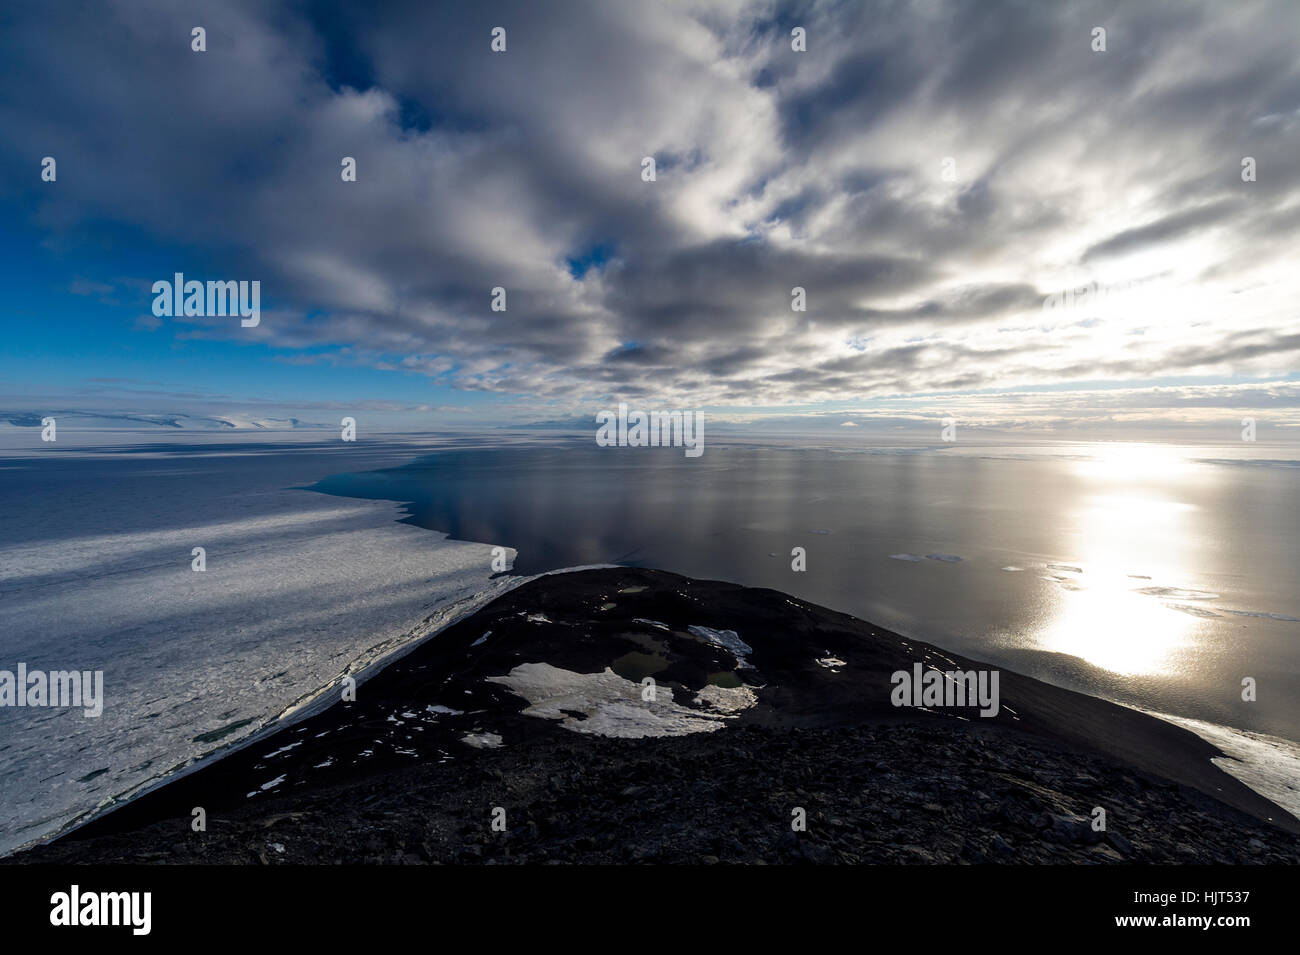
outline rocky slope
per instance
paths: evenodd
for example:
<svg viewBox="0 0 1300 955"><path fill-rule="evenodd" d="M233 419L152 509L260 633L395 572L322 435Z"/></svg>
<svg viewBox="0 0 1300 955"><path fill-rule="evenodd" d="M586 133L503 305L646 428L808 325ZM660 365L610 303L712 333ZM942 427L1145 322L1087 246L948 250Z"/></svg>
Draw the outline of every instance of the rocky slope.
<svg viewBox="0 0 1300 955"><path fill-rule="evenodd" d="M998 715L982 718L972 707L895 707L890 674L914 665L945 670L991 668L778 593L634 568L549 575L523 585L432 639L358 688L355 697L187 775L51 843L20 854L8 862L446 862L865 862L898 863L1063 862L1300 862L1300 823L1210 763L1218 751L1189 732L1142 714L1000 670ZM1090 824L1096 807L1106 810L1105 832ZM192 828L195 807L205 810L206 832Z"/></svg>

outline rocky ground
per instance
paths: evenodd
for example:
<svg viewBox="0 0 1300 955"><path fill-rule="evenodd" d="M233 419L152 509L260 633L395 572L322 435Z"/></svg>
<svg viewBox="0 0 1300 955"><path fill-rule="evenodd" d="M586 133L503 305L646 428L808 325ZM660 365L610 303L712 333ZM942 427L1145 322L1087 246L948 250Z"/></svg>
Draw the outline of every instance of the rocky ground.
<svg viewBox="0 0 1300 955"><path fill-rule="evenodd" d="M306 863L855 863L1294 863L1300 860L1300 823L1209 763L1218 752L1193 734L1133 711L1001 671L999 714L988 719L959 708L925 710L892 706L890 674L918 662L944 669L985 666L779 593L643 570L617 569L556 574L526 584L427 642L359 687L355 698L240 749L53 842L5 862ZM1095 806L1106 810L1104 833L1090 824ZM192 829L195 806L206 813L206 832ZM655 680L656 701L644 700L645 677Z"/></svg>

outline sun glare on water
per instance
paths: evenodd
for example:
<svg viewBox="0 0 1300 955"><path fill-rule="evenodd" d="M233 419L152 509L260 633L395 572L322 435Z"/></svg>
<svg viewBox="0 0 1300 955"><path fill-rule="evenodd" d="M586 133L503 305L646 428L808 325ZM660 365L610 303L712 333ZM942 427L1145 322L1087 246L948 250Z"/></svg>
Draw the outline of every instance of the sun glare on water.
<svg viewBox="0 0 1300 955"><path fill-rule="evenodd" d="M1107 445L1074 469L1086 484L1071 512L1075 543L1070 562L1050 567L1044 576L1059 585L1061 592L1053 615L1039 635L1041 649L1077 656L1096 666L1121 675L1148 675L1172 672L1179 652L1189 646L1195 631L1206 623L1197 617L1196 591L1184 591L1178 604L1172 605L1157 591L1161 587L1183 587L1192 571L1186 564L1187 542L1196 531L1197 507L1180 499L1180 490L1199 468L1176 450L1148 445Z"/></svg>

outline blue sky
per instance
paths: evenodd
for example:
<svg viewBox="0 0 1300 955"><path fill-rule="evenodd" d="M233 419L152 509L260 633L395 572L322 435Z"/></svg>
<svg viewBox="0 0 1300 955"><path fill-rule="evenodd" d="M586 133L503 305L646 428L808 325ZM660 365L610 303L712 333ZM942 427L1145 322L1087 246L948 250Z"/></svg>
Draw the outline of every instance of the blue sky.
<svg viewBox="0 0 1300 955"><path fill-rule="evenodd" d="M413 424L429 414L421 407L463 408L471 420L483 420L507 397L438 385L419 373L383 370L362 364L298 364L303 355L320 354L320 349L290 349L232 338L188 339L188 330L151 326L151 290L124 284L122 276L170 276L176 250L156 247L147 238L104 227L101 240L50 248L46 233L28 223L0 222L0 271L8 294L4 352L0 353L0 378L11 409L51 410L57 408L151 412L226 413L235 407L265 405L269 416L292 416L294 409L319 409L319 413L299 412L307 420L333 421L324 409L356 407L380 400L408 410L402 417ZM183 256L186 263L202 263L202 254ZM201 269L190 277L209 275ZM264 309L276 303L263 300Z"/></svg>

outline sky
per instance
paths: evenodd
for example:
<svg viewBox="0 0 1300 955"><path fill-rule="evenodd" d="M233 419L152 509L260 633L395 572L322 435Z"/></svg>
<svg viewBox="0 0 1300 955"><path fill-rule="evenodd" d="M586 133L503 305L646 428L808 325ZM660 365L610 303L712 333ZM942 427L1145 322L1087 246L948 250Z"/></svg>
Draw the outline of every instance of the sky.
<svg viewBox="0 0 1300 955"><path fill-rule="evenodd" d="M893 3L603 2L433 3L111 2L87 6L60 1L6 3L0 14L0 275L4 284L0 417L72 412L205 416L242 424L290 419L333 426L342 415L399 431L583 420L611 406L702 410L717 420L799 430L935 428L941 415L984 428L1054 436L1127 435L1238 437L1243 416L1257 418L1260 439L1300 436L1300 267L1300 3L1280 2L936 2ZM261 320L154 314L152 286L180 271L187 279L260 282ZM344 156L356 160L355 182L341 175ZM55 181L42 180L44 158L56 160ZM192 50L194 27L203 27L206 50ZM505 310L493 311L493 288L505 289Z"/></svg>

